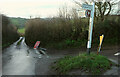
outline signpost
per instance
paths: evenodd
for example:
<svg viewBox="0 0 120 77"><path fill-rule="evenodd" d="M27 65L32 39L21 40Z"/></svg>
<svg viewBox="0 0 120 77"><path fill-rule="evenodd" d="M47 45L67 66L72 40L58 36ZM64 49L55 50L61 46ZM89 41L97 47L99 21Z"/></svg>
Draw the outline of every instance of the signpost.
<svg viewBox="0 0 120 77"><path fill-rule="evenodd" d="M83 3L82 8L88 10L93 10L93 5L91 5L84 4Z"/></svg>
<svg viewBox="0 0 120 77"><path fill-rule="evenodd" d="M94 14L95 3L93 1L93 5L89 5L85 4L82 5L82 8L86 10L91 10L90 18L89 27L88 40L87 47L87 51L89 55L90 53L90 51L92 39L92 32L93 26Z"/></svg>
<svg viewBox="0 0 120 77"><path fill-rule="evenodd" d="M86 10L85 15L86 17L90 17L91 13L91 10Z"/></svg>

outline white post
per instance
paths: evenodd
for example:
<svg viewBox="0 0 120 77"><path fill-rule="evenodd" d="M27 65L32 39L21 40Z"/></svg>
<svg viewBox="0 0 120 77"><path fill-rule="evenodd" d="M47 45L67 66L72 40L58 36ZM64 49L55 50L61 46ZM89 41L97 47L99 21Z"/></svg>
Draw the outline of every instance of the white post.
<svg viewBox="0 0 120 77"><path fill-rule="evenodd" d="M87 51L90 55L90 51L92 39L92 33L93 25L94 17L94 13L95 3L93 1L93 7L91 11L90 21L89 26L88 41L87 46Z"/></svg>

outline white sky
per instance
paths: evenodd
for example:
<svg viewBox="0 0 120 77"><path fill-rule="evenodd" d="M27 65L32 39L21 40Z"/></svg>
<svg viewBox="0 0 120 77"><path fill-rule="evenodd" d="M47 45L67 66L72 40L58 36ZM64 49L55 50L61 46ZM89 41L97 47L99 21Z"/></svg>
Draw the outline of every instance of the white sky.
<svg viewBox="0 0 120 77"><path fill-rule="evenodd" d="M76 4L72 1L74 0L0 0L0 13L4 14L11 17L20 17L29 18L30 16L35 17L39 17L37 16L42 17L56 16L59 8L66 5L70 7L74 6Z"/></svg>
<svg viewBox="0 0 120 77"><path fill-rule="evenodd" d="M72 1L74 0L0 0L0 13L4 14L11 17L18 17L29 18L31 16L33 17L31 18L36 17L40 17L44 18L47 17L51 17L56 16L60 7L67 6L68 8L68 9L76 6L74 2ZM84 0L77 0L80 2L84 2ZM85 14L83 13L79 14L83 16Z"/></svg>

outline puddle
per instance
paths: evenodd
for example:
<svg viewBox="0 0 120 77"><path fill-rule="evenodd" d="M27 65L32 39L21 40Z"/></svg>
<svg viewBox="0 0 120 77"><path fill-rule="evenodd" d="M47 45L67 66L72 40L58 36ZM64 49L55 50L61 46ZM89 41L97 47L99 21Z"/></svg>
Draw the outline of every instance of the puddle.
<svg viewBox="0 0 120 77"><path fill-rule="evenodd" d="M46 55L45 51L42 51L43 54L40 53L39 50L31 49L27 46L25 42L25 38L24 37L20 37L20 39L14 43L4 50L2 51L4 52L2 58L3 56L3 75L35 75L35 64L39 59L43 59L43 56L44 58L47 54ZM22 41L21 40L20 45L16 46L17 44L21 39Z"/></svg>

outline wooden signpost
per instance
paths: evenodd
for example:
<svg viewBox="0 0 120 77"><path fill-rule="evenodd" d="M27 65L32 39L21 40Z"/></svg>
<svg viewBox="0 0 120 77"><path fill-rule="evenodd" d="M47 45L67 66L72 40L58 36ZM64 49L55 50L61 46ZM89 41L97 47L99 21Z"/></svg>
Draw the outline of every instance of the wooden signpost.
<svg viewBox="0 0 120 77"><path fill-rule="evenodd" d="M94 1L92 5L83 4L82 7L82 8L86 10L90 10L91 11L90 16L89 29L88 37L87 50L88 54L90 54L90 51L92 39L92 32L93 26L94 14L95 2L94 4Z"/></svg>

